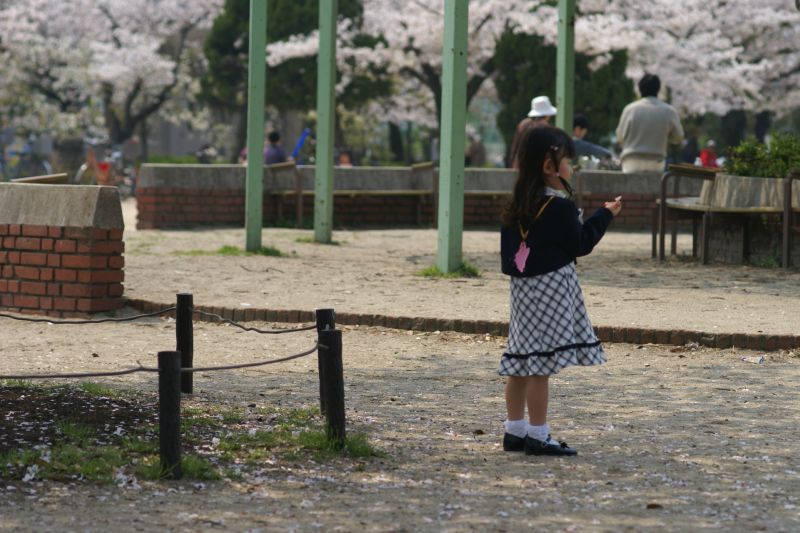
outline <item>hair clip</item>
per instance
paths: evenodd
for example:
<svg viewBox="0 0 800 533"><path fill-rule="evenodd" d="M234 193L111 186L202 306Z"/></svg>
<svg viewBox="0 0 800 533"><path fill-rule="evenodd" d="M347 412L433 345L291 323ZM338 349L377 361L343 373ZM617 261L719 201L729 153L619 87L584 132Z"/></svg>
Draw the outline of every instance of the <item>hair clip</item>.
<svg viewBox="0 0 800 533"><path fill-rule="evenodd" d="M555 145L551 145L550 148L552 150L557 152L559 149L559 147Z"/></svg>

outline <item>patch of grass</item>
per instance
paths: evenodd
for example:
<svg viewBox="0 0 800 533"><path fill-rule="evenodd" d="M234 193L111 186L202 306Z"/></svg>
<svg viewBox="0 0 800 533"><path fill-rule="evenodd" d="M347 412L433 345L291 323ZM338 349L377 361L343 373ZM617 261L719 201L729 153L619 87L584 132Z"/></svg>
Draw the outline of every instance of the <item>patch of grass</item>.
<svg viewBox="0 0 800 533"><path fill-rule="evenodd" d="M258 255L276 257L283 257L286 255L275 247L269 246L264 246L253 252L247 252L235 246L225 245L215 251L199 250L175 251L173 255L184 256L209 256L213 255L232 256L247 256Z"/></svg>
<svg viewBox="0 0 800 533"><path fill-rule="evenodd" d="M119 394L117 390L111 388L103 385L91 382L82 382L78 384L78 388L90 395L100 397L115 397Z"/></svg>
<svg viewBox="0 0 800 533"><path fill-rule="evenodd" d="M294 240L299 243L320 244L325 245L340 246L342 243L339 241L333 240L329 243L318 243L313 236L304 236L302 237L298 237Z"/></svg>
<svg viewBox="0 0 800 533"><path fill-rule="evenodd" d="M774 254L769 256L764 257L753 263L753 267L754 266L761 268L777 268L781 267L781 259L778 254Z"/></svg>
<svg viewBox="0 0 800 533"><path fill-rule="evenodd" d="M193 479L206 480L215 480L220 479L220 475L212 464L207 459L192 455L187 455L181 459L181 465L183 476Z"/></svg>
<svg viewBox="0 0 800 533"><path fill-rule="evenodd" d="M11 388L30 388L34 387L33 381L12 379L10 380L5 380L2 382L4 386Z"/></svg>
<svg viewBox="0 0 800 533"><path fill-rule="evenodd" d="M69 421L56 422L56 427L63 437L80 445L84 444L94 433L94 429L87 425Z"/></svg>
<svg viewBox="0 0 800 533"><path fill-rule="evenodd" d="M445 273L440 270L438 266L434 265L426 268L417 273L418 276L427 277L448 279L457 278L476 278L481 277L480 270L469 262L465 260L457 270L449 273Z"/></svg>
<svg viewBox="0 0 800 533"><path fill-rule="evenodd" d="M73 482L116 483L118 474L152 480L163 479L166 474L160 465L157 408L153 395L121 390L110 390L95 383L75 386L12 388L0 386L0 480L42 479ZM374 448L363 434L348 435L343 449L337 449L326 436L324 424L317 408L284 409L273 407L247 407L231 404L189 402L183 407L181 416L182 468L184 479L240 479L248 470L262 466L265 461L320 462L336 459L360 459L385 456L383 452Z"/></svg>

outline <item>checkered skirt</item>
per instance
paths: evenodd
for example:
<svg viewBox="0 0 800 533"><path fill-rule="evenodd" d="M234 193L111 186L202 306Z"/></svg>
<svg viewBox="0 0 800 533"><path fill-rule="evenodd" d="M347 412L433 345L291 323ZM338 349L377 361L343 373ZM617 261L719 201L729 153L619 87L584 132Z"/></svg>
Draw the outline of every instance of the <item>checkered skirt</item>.
<svg viewBox="0 0 800 533"><path fill-rule="evenodd" d="M555 375L563 368L573 365L587 366L601 364L606 361L605 354L592 328L585 306L574 263L570 263L558 270L534 277L511 277L511 309L507 352L501 358L498 374L508 376Z"/></svg>

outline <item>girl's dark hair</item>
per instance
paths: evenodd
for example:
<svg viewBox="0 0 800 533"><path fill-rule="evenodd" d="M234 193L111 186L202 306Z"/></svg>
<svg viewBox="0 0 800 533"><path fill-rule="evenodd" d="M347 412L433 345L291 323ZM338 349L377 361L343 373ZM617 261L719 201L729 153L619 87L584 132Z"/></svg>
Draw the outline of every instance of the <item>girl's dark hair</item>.
<svg viewBox="0 0 800 533"><path fill-rule="evenodd" d="M511 200L502 214L502 224L511 225L535 214L534 210L544 196L545 180L543 169L545 161L549 158L558 170L562 158L575 158L575 149L571 137L561 129L549 126L532 127L524 131L520 140L517 159L518 165L518 172ZM569 194L571 191L568 184L564 182Z"/></svg>

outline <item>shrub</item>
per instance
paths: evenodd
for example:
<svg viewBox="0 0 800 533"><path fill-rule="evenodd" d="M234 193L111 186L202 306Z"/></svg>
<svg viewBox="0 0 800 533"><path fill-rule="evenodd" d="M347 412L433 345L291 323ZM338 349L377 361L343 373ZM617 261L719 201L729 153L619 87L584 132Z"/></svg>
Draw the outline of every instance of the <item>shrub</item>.
<svg viewBox="0 0 800 533"><path fill-rule="evenodd" d="M753 138L744 141L730 151L729 156L725 163L725 168L728 173L742 176L780 178L786 177L790 170L800 170L800 139L787 132L786 134L777 134L773 137L769 146L759 142Z"/></svg>

